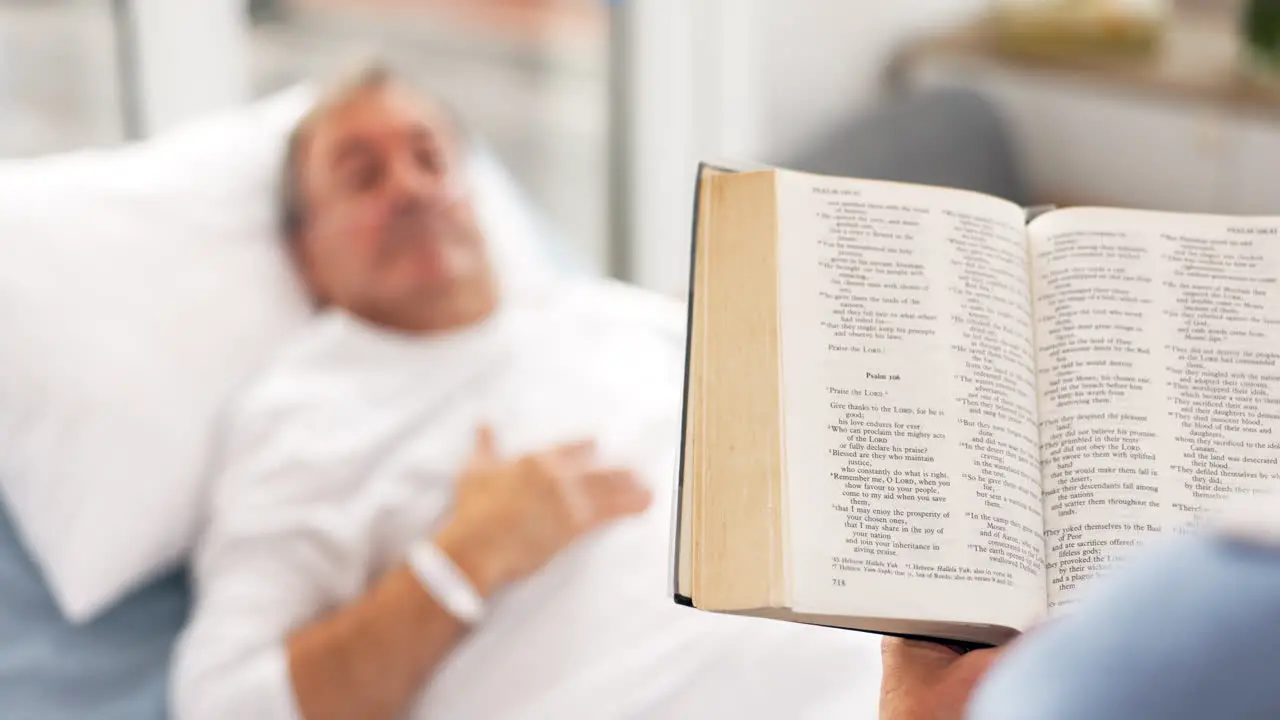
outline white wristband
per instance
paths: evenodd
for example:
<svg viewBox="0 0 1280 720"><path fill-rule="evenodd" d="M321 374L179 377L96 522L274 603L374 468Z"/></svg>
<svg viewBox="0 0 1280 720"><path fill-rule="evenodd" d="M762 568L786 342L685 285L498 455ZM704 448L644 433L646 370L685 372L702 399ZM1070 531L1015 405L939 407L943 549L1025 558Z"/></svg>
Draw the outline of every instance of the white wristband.
<svg viewBox="0 0 1280 720"><path fill-rule="evenodd" d="M432 542L422 539L411 546L405 560L421 585L453 616L467 625L474 625L482 619L485 613L485 602L473 584L449 557Z"/></svg>

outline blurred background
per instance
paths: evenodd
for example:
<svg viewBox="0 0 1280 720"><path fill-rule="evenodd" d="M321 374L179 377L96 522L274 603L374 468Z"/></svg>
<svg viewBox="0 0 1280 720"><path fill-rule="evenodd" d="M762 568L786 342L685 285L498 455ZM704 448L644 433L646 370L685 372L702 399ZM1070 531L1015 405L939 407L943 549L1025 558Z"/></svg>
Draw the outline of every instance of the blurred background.
<svg viewBox="0 0 1280 720"><path fill-rule="evenodd" d="M1107 204L1189 211L1280 214L1280 0L573 0L0 0L0 157L24 157L133 140L306 79L329 74L363 53L378 52L456 106L518 178L588 266L676 295L686 288L692 182L698 159L766 162L809 170L969 186L1028 203Z"/></svg>

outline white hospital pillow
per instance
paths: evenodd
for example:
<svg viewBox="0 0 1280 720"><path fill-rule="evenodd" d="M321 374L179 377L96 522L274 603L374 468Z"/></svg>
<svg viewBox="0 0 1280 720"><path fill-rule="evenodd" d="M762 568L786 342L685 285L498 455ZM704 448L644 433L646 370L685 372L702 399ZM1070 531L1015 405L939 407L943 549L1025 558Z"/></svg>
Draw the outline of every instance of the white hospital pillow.
<svg viewBox="0 0 1280 720"><path fill-rule="evenodd" d="M218 414L226 399L311 312L276 231L276 184L287 131L313 102L312 91L297 87L240 110L198 122L148 142L120 149L87 151L37 160L0 162L0 494L64 614L75 622L91 619L138 585L181 562L192 546L202 518L205 485ZM553 274L528 208L500 167L484 156L476 159L472 190L505 286L514 291L537 286Z"/></svg>
<svg viewBox="0 0 1280 720"><path fill-rule="evenodd" d="M176 563L192 544L215 416L227 394L264 360L269 351L310 313L276 233L271 203L284 136L310 100L296 92L182 129L153 142L117 150L80 152L51 159L0 164L0 489L20 532L64 613L74 621L88 620L140 583Z"/></svg>

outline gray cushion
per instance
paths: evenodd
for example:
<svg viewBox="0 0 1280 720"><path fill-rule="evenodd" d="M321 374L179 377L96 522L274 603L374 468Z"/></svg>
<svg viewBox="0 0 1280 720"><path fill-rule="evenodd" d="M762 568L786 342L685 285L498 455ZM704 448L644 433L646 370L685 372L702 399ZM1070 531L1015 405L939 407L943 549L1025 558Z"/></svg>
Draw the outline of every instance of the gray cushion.
<svg viewBox="0 0 1280 720"><path fill-rule="evenodd" d="M5 508L0 503L0 715L7 720L162 720L167 717L166 705L168 662L171 649L190 608L185 570L177 572L136 593L87 626L75 627L62 618L37 569L20 543Z"/></svg>
<svg viewBox="0 0 1280 720"><path fill-rule="evenodd" d="M975 91L943 88L895 99L828 131L793 157L783 159L783 166L815 173L963 188L1003 197L1021 205L1032 205L1035 201L1027 185L1001 119L993 105Z"/></svg>

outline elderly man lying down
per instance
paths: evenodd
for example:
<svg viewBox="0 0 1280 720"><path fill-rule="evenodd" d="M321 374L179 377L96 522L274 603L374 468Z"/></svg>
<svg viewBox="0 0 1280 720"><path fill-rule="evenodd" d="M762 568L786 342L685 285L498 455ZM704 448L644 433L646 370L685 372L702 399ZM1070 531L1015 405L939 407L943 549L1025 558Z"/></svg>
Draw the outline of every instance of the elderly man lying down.
<svg viewBox="0 0 1280 720"><path fill-rule="evenodd" d="M509 295L501 293L460 176L458 138L446 114L383 71L369 71L328 98L295 132L286 168L284 222L302 277L324 311L234 406L208 531L195 562L198 601L175 661L174 712L179 719L378 718L857 717L878 683L875 642L849 633L697 613L673 605L666 592L670 486L678 432L682 352L678 321L661 323L638 292L595 281Z"/></svg>

